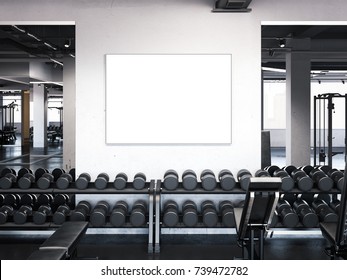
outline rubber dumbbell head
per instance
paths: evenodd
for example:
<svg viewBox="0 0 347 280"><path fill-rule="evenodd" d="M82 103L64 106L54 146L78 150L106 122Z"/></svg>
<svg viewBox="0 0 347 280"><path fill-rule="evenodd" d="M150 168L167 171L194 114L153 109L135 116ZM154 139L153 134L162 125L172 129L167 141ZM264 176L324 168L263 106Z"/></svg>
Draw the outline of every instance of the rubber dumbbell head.
<svg viewBox="0 0 347 280"><path fill-rule="evenodd" d="M276 211L278 216L279 216L282 223L286 228L292 228L296 227L299 222L299 218L297 212L296 214L287 200L281 199L278 203L276 207Z"/></svg>
<svg viewBox="0 0 347 280"><path fill-rule="evenodd" d="M337 188L337 189L341 190L343 189L344 179L344 175L342 171L336 169L332 169L329 173L328 171L328 176L332 179L334 183Z"/></svg>
<svg viewBox="0 0 347 280"><path fill-rule="evenodd" d="M329 177L322 171L318 169L313 169L310 173L310 175L312 179L316 184L320 190L324 191L328 191L331 190L334 184L333 180Z"/></svg>
<svg viewBox="0 0 347 280"><path fill-rule="evenodd" d="M35 178L33 174L31 173L26 173L18 180L18 184L19 188L24 189L28 189L32 187L32 186L35 182Z"/></svg>
<svg viewBox="0 0 347 280"><path fill-rule="evenodd" d="M80 174L78 178L75 182L76 188L81 189L85 189L87 188L89 183L91 180L91 176L87 173L84 173Z"/></svg>
<svg viewBox="0 0 347 280"><path fill-rule="evenodd" d="M175 201L169 200L164 205L163 223L167 226L169 227L173 227L177 225L179 221L178 205Z"/></svg>
<svg viewBox="0 0 347 280"><path fill-rule="evenodd" d="M53 204L56 206L67 204L68 204L69 200L69 196L66 194L56 194L53 199Z"/></svg>
<svg viewBox="0 0 347 280"><path fill-rule="evenodd" d="M110 223L115 227L120 227L124 225L126 221L126 218L128 214L128 204L124 201L118 201L113 208L110 217Z"/></svg>
<svg viewBox="0 0 347 280"><path fill-rule="evenodd" d="M276 165L270 165L272 166L268 166L263 169L269 172L268 173L270 174L270 176L274 176L273 173L278 170L281 169Z"/></svg>
<svg viewBox="0 0 347 280"><path fill-rule="evenodd" d="M17 180L18 182L20 179L21 178L26 174L32 174L32 171L30 169L26 168L22 168L18 171Z"/></svg>
<svg viewBox="0 0 347 280"><path fill-rule="evenodd" d="M238 171L237 176L239 182L242 189L244 190L248 190L248 189L252 175L249 170L245 169L242 169Z"/></svg>
<svg viewBox="0 0 347 280"><path fill-rule="evenodd" d="M265 170L261 169L257 170L255 173L255 177L269 177L271 176L269 172Z"/></svg>
<svg viewBox="0 0 347 280"><path fill-rule="evenodd" d="M114 183L115 184L113 184L116 189L121 190L126 188L127 180L128 182L128 177L125 173L121 172L122 173L118 173L115 178Z"/></svg>
<svg viewBox="0 0 347 280"><path fill-rule="evenodd" d="M138 172L140 173L135 174L133 181L133 188L137 190L141 190L141 189L145 188L146 181L146 177L144 173Z"/></svg>
<svg viewBox="0 0 347 280"><path fill-rule="evenodd" d="M10 168L6 168L2 169L2 170L0 174L0 177L4 177L5 175L10 173L11 174L15 175L16 177L16 173L14 169Z"/></svg>
<svg viewBox="0 0 347 280"><path fill-rule="evenodd" d="M281 178L282 183L281 185L281 189L284 191L289 191L293 189L295 185L294 181L285 170L279 169L275 171L274 172L272 176Z"/></svg>
<svg viewBox="0 0 347 280"><path fill-rule="evenodd" d="M221 188L224 190L228 191L234 189L236 182L234 177L231 171L226 169L224 169L219 172L218 176Z"/></svg>
<svg viewBox="0 0 347 280"><path fill-rule="evenodd" d="M105 201L101 201L97 203L92 212L90 216L90 220L91 224L95 227L99 227L104 226L106 222L106 218L108 214L110 208L109 204Z"/></svg>
<svg viewBox="0 0 347 280"><path fill-rule="evenodd" d="M310 165L306 165L299 168L306 173L308 176L310 173L314 168L314 167Z"/></svg>
<svg viewBox="0 0 347 280"><path fill-rule="evenodd" d="M33 222L36 224L41 225L45 223L48 215L50 215L52 211L51 212L51 207L48 205L41 205L38 209L38 210L34 212L33 217Z"/></svg>
<svg viewBox="0 0 347 280"><path fill-rule="evenodd" d="M185 201L182 206L183 220L184 225L188 227L193 227L197 225L198 221L198 214L197 207L194 201L188 200L189 201Z"/></svg>
<svg viewBox="0 0 347 280"><path fill-rule="evenodd" d="M100 173L97 177L94 183L95 188L98 189L105 189L107 186L108 180L109 182L109 178L108 174L104 173Z"/></svg>
<svg viewBox="0 0 347 280"><path fill-rule="evenodd" d="M0 178L0 188L3 189L7 189L11 188L16 181L17 178L15 174L11 173L7 173L6 175Z"/></svg>
<svg viewBox="0 0 347 280"><path fill-rule="evenodd" d="M291 175L293 171L297 170L297 167L296 167L292 165L289 165L282 168L282 169L286 171L287 173Z"/></svg>
<svg viewBox="0 0 347 280"><path fill-rule="evenodd" d="M197 177L196 173L192 170L188 169L189 170L185 170L182 175L182 184L184 189L188 190L192 190L196 189L197 185Z"/></svg>
<svg viewBox="0 0 347 280"><path fill-rule="evenodd" d="M318 216L321 222L337 222L338 218L337 214L333 211L325 201L321 199L318 199L312 202L312 207Z"/></svg>
<svg viewBox="0 0 347 280"><path fill-rule="evenodd" d="M218 221L218 215L215 206L213 202L209 200L205 201L203 201L201 205L203 220L204 225L208 227L213 227L217 225Z"/></svg>
<svg viewBox="0 0 347 280"><path fill-rule="evenodd" d="M70 174L72 178L72 182L75 182L76 178L76 172L75 168L71 168L73 169L70 169L68 173Z"/></svg>
<svg viewBox="0 0 347 280"><path fill-rule="evenodd" d="M3 205L2 207L1 205L0 212L0 224L5 224L7 221L9 216L13 214L13 207L8 205Z"/></svg>
<svg viewBox="0 0 347 280"><path fill-rule="evenodd" d="M11 207L15 208L19 205L21 201L21 197L17 194L7 194L4 199L3 203L6 205L13 206Z"/></svg>
<svg viewBox="0 0 347 280"><path fill-rule="evenodd" d="M235 227L235 220L234 216L233 203L230 201L221 201L219 205L219 211L222 217L222 222L224 226L229 227Z"/></svg>
<svg viewBox="0 0 347 280"><path fill-rule="evenodd" d="M299 218L302 224L307 228L311 228L317 226L317 225L319 221L317 214L310 208L306 201L300 199L296 201L295 201L293 205L293 207L296 212L299 216Z"/></svg>
<svg viewBox="0 0 347 280"><path fill-rule="evenodd" d="M87 216L89 215L91 207L90 203L86 201L80 201L77 205L75 209L72 213L70 219L72 221L85 221L87 220Z"/></svg>
<svg viewBox="0 0 347 280"><path fill-rule="evenodd" d="M64 173L57 179L56 184L57 188L60 189L67 189L70 185L70 184L72 181L73 180L71 175L68 173Z"/></svg>
<svg viewBox="0 0 347 280"><path fill-rule="evenodd" d="M329 204L329 205L334 212L338 214L340 210L340 204L341 204L340 200L336 199L332 201Z"/></svg>
<svg viewBox="0 0 347 280"><path fill-rule="evenodd" d="M56 182L62 175L63 174L65 173L65 170L61 168L55 168L52 172L53 178L54 176L54 181Z"/></svg>
<svg viewBox="0 0 347 280"><path fill-rule="evenodd" d="M20 201L21 205L27 205L32 206L36 205L37 201L37 195L35 194L27 193L23 195L22 194Z"/></svg>
<svg viewBox="0 0 347 280"><path fill-rule="evenodd" d="M35 180L36 182L40 179L43 174L48 173L50 172L46 169L44 168L40 168L36 169L34 176L35 174Z"/></svg>
<svg viewBox="0 0 347 280"><path fill-rule="evenodd" d="M211 191L215 189L217 185L217 181L216 180L215 175L212 170L208 169L204 169L206 170L203 170L200 177L203 189L208 190L206 191Z"/></svg>
<svg viewBox="0 0 347 280"><path fill-rule="evenodd" d="M167 170L164 175L163 184L164 188L168 190L173 190L177 189L179 181L178 183L178 181L179 177L177 172L175 170L169 169L171 170Z"/></svg>
<svg viewBox="0 0 347 280"><path fill-rule="evenodd" d="M28 205L23 205L18 209L20 210L15 211L14 215L13 216L14 222L17 224L23 224L27 222L27 220L28 216L32 215L32 207Z"/></svg>
<svg viewBox="0 0 347 280"><path fill-rule="evenodd" d="M48 205L52 204L53 200L53 195L51 194L40 194L37 199L37 204L40 205Z"/></svg>
<svg viewBox="0 0 347 280"><path fill-rule="evenodd" d="M146 219L147 205L145 201L139 200L141 201L136 201L133 206L130 217L130 223L135 227L139 227L145 225L146 221Z"/></svg>
<svg viewBox="0 0 347 280"><path fill-rule="evenodd" d="M70 212L70 208L66 205L60 205L57 209L53 215L53 223L57 225L61 225L62 224L66 221L66 217L68 216Z"/></svg>
<svg viewBox="0 0 347 280"><path fill-rule="evenodd" d="M37 182L37 184L38 188L43 189L48 189L51 185L51 184L54 180L54 176L52 174L48 173L44 173L39 179Z"/></svg>
<svg viewBox="0 0 347 280"><path fill-rule="evenodd" d="M297 169L291 173L291 176L296 183L299 189L303 191L309 191L311 190L313 186L313 181L304 171Z"/></svg>

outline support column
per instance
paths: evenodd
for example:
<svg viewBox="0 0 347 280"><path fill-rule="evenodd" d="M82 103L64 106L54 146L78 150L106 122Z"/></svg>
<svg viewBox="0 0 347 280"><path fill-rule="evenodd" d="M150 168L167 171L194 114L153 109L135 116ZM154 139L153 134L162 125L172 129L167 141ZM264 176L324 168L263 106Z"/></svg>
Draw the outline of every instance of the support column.
<svg viewBox="0 0 347 280"><path fill-rule="evenodd" d="M47 91L44 85L38 84L34 84L33 89L34 114L33 129L33 147L46 147L47 145Z"/></svg>
<svg viewBox="0 0 347 280"><path fill-rule="evenodd" d="M64 169L68 170L75 167L76 135L76 118L75 114L76 100L75 72L75 59L71 57L64 58L63 79L63 118L63 133L64 137L63 160L63 165Z"/></svg>
<svg viewBox="0 0 347 280"><path fill-rule="evenodd" d="M310 59L306 54L294 53L290 53L286 55L286 164L298 166L310 164L310 85L310 76L311 64Z"/></svg>
<svg viewBox="0 0 347 280"><path fill-rule="evenodd" d="M24 146L29 144L30 142L30 91L28 90L23 90L21 94L21 120L21 145Z"/></svg>

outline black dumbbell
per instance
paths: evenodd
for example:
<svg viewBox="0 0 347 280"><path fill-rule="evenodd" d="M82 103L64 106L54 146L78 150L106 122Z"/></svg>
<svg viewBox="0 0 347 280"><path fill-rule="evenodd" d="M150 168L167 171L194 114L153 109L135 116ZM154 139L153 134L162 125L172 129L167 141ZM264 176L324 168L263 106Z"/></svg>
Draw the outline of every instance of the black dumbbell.
<svg viewBox="0 0 347 280"><path fill-rule="evenodd" d="M113 184L116 189L121 190L126 188L127 180L128 182L128 177L125 173L121 172L122 173L118 173L116 176Z"/></svg>
<svg viewBox="0 0 347 280"><path fill-rule="evenodd" d="M215 175L212 170L208 169L206 169L201 172L200 179L202 184L202 188L208 191L211 191L215 189L217 185L217 183Z"/></svg>
<svg viewBox="0 0 347 280"><path fill-rule="evenodd" d="M165 172L163 182L164 188L168 190L173 190L177 189L179 181L178 183L178 181L179 177L177 172L174 170L170 169Z"/></svg>
<svg viewBox="0 0 347 280"><path fill-rule="evenodd" d="M252 176L252 175L249 170L245 169L242 169L238 171L237 176L239 182L242 189L247 191L250 183L250 179Z"/></svg>
<svg viewBox="0 0 347 280"><path fill-rule="evenodd" d="M337 222L338 218L337 214L333 211L325 201L321 199L317 199L312 202L312 207L314 211L315 211L319 218L320 222Z"/></svg>
<svg viewBox="0 0 347 280"><path fill-rule="evenodd" d="M332 179L335 184L336 187L340 190L342 190L344 182L344 173L341 171L336 169L332 169L328 172L328 176Z"/></svg>
<svg viewBox="0 0 347 280"><path fill-rule="evenodd" d="M281 178L282 183L281 185L281 189L284 191L289 191L293 189L295 184L294 181L285 170L279 169L275 171L274 170L273 175L274 177L278 177Z"/></svg>
<svg viewBox="0 0 347 280"><path fill-rule="evenodd" d="M76 176L76 172L75 168L73 168L69 170L69 174L70 174L72 178L72 182L75 182Z"/></svg>
<svg viewBox="0 0 347 280"><path fill-rule="evenodd" d="M288 228L292 228L296 227L299 222L299 218L297 213L295 213L288 201L284 200L285 199L280 199L276 207L276 213L278 217L279 215L280 220L285 227Z"/></svg>
<svg viewBox="0 0 347 280"><path fill-rule="evenodd" d="M329 204L330 208L336 213L339 214L340 208L340 202L341 204L340 200L336 199L332 201Z"/></svg>
<svg viewBox="0 0 347 280"><path fill-rule="evenodd" d="M52 172L53 177L55 182L64 174L65 174L65 170L61 168L55 168Z"/></svg>
<svg viewBox="0 0 347 280"><path fill-rule="evenodd" d="M2 177L0 179L0 188L3 189L7 189L11 188L16 181L17 179L16 175L12 173L7 173Z"/></svg>
<svg viewBox="0 0 347 280"><path fill-rule="evenodd" d="M234 209L233 204L231 201L228 201L224 200L226 201L221 201L219 204L219 211L222 218L222 222L225 227L235 227Z"/></svg>
<svg viewBox="0 0 347 280"><path fill-rule="evenodd" d="M177 225L179 221L179 215L178 204L174 201L170 200L166 202L165 202L164 206L163 223L168 227L173 227Z"/></svg>
<svg viewBox="0 0 347 280"><path fill-rule="evenodd" d="M14 169L10 168L6 168L2 169L2 170L0 174L0 177L4 177L6 174L10 173L15 175L16 177L16 171Z"/></svg>
<svg viewBox="0 0 347 280"><path fill-rule="evenodd" d="M27 222L27 220L28 216L32 215L32 207L28 205L23 205L18 209L20 210L15 211L13 217L15 223L18 224L23 224Z"/></svg>
<svg viewBox="0 0 347 280"><path fill-rule="evenodd" d="M197 176L195 172L192 170L188 169L184 171L182 175L182 184L184 189L188 190L192 190L196 189L197 185Z"/></svg>
<svg viewBox="0 0 347 280"><path fill-rule="evenodd" d="M80 201L75 208L75 209L72 213L70 219L72 221L85 221L87 220L87 216L89 215L91 207L90 203L86 201Z"/></svg>
<svg viewBox="0 0 347 280"><path fill-rule="evenodd" d="M193 227L197 225L198 221L198 214L197 207L194 201L188 200L189 201L185 201L182 206L183 222L185 226L189 227Z"/></svg>
<svg viewBox="0 0 347 280"><path fill-rule="evenodd" d="M32 170L31 170L27 168L21 168L18 172L17 177L17 181L21 180L19 179L21 178L26 174L33 174Z"/></svg>
<svg viewBox="0 0 347 280"><path fill-rule="evenodd" d="M1 207L4 203L5 197L3 194L0 194L0 205Z"/></svg>
<svg viewBox="0 0 347 280"><path fill-rule="evenodd" d="M32 187L32 186L35 182L35 178L33 174L31 173L26 173L18 180L18 184L19 188L24 189L28 189Z"/></svg>
<svg viewBox="0 0 347 280"><path fill-rule="evenodd" d="M271 177L270 173L266 170L262 169L260 169L255 172L255 177Z"/></svg>
<svg viewBox="0 0 347 280"><path fill-rule="evenodd" d="M221 188L224 190L228 191L234 189L236 182L234 177L231 171L227 169L224 169L219 172L218 176Z"/></svg>
<svg viewBox="0 0 347 280"><path fill-rule="evenodd" d="M100 173L97 177L94 183L95 188L98 189L105 189L107 186L108 180L109 182L109 177L107 173Z"/></svg>
<svg viewBox="0 0 347 280"><path fill-rule="evenodd" d="M9 216L13 214L13 207L9 205L3 205L2 207L1 205L0 212L0 224L5 224L7 221Z"/></svg>
<svg viewBox="0 0 347 280"><path fill-rule="evenodd" d="M36 205L38 199L36 194L27 193L27 194L22 195L21 198L20 204L23 205L28 205L32 207Z"/></svg>
<svg viewBox="0 0 347 280"><path fill-rule="evenodd" d="M299 168L299 169L304 171L307 175L310 175L310 173L314 168L314 167L310 165L306 165Z"/></svg>
<svg viewBox="0 0 347 280"><path fill-rule="evenodd" d="M144 173L138 172L139 173L135 174L133 181L133 188L137 190L141 190L141 189L145 188L146 181L146 177Z"/></svg>
<svg viewBox="0 0 347 280"><path fill-rule="evenodd" d="M73 179L70 173L64 173L57 179L56 184L57 188L60 189L67 189L70 185L70 184L73 180Z"/></svg>
<svg viewBox="0 0 347 280"><path fill-rule="evenodd" d="M53 215L53 223L57 225L59 225L63 224L66 220L66 219L70 212L70 207L65 204L59 206Z"/></svg>
<svg viewBox="0 0 347 280"><path fill-rule="evenodd" d="M315 182L319 189L323 191L327 191L331 190L334 184L333 180L327 176L324 172L318 169L314 169L310 172L310 176L314 182Z"/></svg>
<svg viewBox="0 0 347 280"><path fill-rule="evenodd" d="M322 171L326 174L328 174L332 168L326 165L322 165L324 166L318 166L317 168Z"/></svg>
<svg viewBox="0 0 347 280"><path fill-rule="evenodd" d="M210 200L205 200L207 201L203 201L201 205L201 209L203 220L204 225L208 227L214 227L217 225L218 221L218 214L214 203Z"/></svg>
<svg viewBox="0 0 347 280"><path fill-rule="evenodd" d="M41 225L45 223L47 219L47 216L51 214L52 212L51 207L48 205L41 205L38 209L38 210L34 212L33 217L33 222L36 224Z"/></svg>
<svg viewBox="0 0 347 280"><path fill-rule="evenodd" d="M89 183L91 180L91 176L87 173L84 173L80 174L78 178L75 182L76 188L81 189L85 189L87 188Z"/></svg>
<svg viewBox="0 0 347 280"><path fill-rule="evenodd" d="M100 227L105 225L106 223L106 218L109 212L110 207L107 201L99 201L95 206L90 216L90 220L91 224L95 227Z"/></svg>
<svg viewBox="0 0 347 280"><path fill-rule="evenodd" d="M63 204L68 204L69 202L69 196L66 194L56 194L53 199L53 204L56 206L65 205Z"/></svg>
<svg viewBox="0 0 347 280"><path fill-rule="evenodd" d="M130 216L130 222L134 227L138 227L142 226L146 224L146 218L147 206L146 202L142 200L139 200L134 202Z"/></svg>
<svg viewBox="0 0 347 280"><path fill-rule="evenodd" d="M310 207L306 201L301 199L297 199L293 204L293 207L294 211L298 214L300 221L303 225L303 226L307 228L311 228L317 226L317 225L319 221L318 217Z"/></svg>
<svg viewBox="0 0 347 280"><path fill-rule="evenodd" d="M17 194L7 194L4 198L3 204L6 205L13 206L11 207L16 208L20 205L21 201L21 197Z"/></svg>
<svg viewBox="0 0 347 280"><path fill-rule="evenodd" d="M272 166L268 166L263 169L269 172L268 173L272 176L274 176L273 173L278 170L281 169L276 165L270 165Z"/></svg>
<svg viewBox="0 0 347 280"><path fill-rule="evenodd" d="M128 214L128 204L124 201L118 201L113 208L111 213L110 216L110 223L115 227L120 227L124 225L126 221L126 218Z"/></svg>
<svg viewBox="0 0 347 280"><path fill-rule="evenodd" d="M38 188L43 189L48 189L51 185L51 184L54 180L54 176L52 174L48 173L45 173L38 179L37 184Z"/></svg>
<svg viewBox="0 0 347 280"><path fill-rule="evenodd" d="M36 182L40 179L43 174L48 173L50 172L46 169L44 168L39 168L37 169L36 170L34 176L35 176L35 180Z"/></svg>
<svg viewBox="0 0 347 280"><path fill-rule="evenodd" d="M291 174L291 176L296 184L297 184L298 188L303 191L309 191L311 190L313 186L313 182L311 178L302 170L298 169L295 169Z"/></svg>
<svg viewBox="0 0 347 280"><path fill-rule="evenodd" d="M292 165L286 165L288 166L284 166L282 169L286 171L289 175L291 175L293 171L297 170L298 168Z"/></svg>
<svg viewBox="0 0 347 280"><path fill-rule="evenodd" d="M51 205L53 201L53 195L51 194L40 194L37 198L37 204L40 205Z"/></svg>

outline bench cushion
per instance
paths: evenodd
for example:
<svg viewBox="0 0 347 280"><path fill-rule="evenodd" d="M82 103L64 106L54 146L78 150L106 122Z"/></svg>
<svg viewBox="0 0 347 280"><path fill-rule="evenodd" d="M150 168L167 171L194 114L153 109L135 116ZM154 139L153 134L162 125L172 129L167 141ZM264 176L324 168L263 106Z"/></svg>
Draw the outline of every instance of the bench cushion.
<svg viewBox="0 0 347 280"><path fill-rule="evenodd" d="M64 249L47 249L43 250L37 250L32 253L29 257L28 260L61 260L66 259L66 257L67 251Z"/></svg>
<svg viewBox="0 0 347 280"><path fill-rule="evenodd" d="M322 232L322 235L327 239L330 244L334 245L336 242L336 237L337 223L330 223L324 222L326 223L320 223L320 227Z"/></svg>

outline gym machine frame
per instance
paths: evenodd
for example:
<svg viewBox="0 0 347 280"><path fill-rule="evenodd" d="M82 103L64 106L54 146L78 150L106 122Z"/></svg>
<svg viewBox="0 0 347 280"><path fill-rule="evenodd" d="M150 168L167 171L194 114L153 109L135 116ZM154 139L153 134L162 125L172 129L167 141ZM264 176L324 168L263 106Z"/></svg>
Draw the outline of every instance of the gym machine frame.
<svg viewBox="0 0 347 280"><path fill-rule="evenodd" d="M347 154L347 128L346 130L347 122L347 94L343 95L336 93L324 93L314 97L314 166L319 165L323 156L325 164L325 131L326 130L325 123L325 111L323 111L323 148L321 145L321 125L320 127L322 113L321 110L321 101L323 101L324 108L327 100L327 113L328 117L327 124L328 124L327 131L327 136L328 152L327 156L328 160L328 166L332 169L332 158L336 153L333 152L332 140L333 140L332 130L333 120L333 111L335 107L333 100L335 98L345 98L345 158ZM318 139L319 141L319 146L317 147L317 132L319 135ZM317 148L318 150L319 161L317 165ZM319 125L317 128L317 120ZM317 119L317 114L318 112L318 120ZM317 112L318 105L319 107ZM324 153L323 155L322 149Z"/></svg>
<svg viewBox="0 0 347 280"><path fill-rule="evenodd" d="M1 107L2 111L2 117L1 138L1 146L5 144L14 144L16 140L16 138L15 133L16 129L14 126L14 108L19 105L13 102L9 104Z"/></svg>

